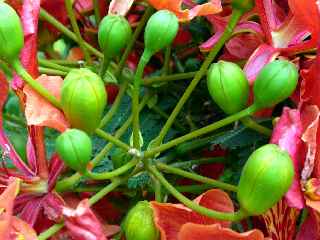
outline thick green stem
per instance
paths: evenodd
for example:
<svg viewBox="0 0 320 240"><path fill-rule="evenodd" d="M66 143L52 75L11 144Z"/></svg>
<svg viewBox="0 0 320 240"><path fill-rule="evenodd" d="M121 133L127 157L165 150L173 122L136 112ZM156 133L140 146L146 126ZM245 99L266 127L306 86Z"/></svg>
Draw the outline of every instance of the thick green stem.
<svg viewBox="0 0 320 240"><path fill-rule="evenodd" d="M272 135L272 130L259 124L256 122L250 117L246 117L242 119L241 120L241 121L246 127L254 130L260 133L269 137Z"/></svg>
<svg viewBox="0 0 320 240"><path fill-rule="evenodd" d="M111 59L107 58L109 59L104 58L103 61L102 67L101 67L100 72L100 76L103 80L105 75L105 74L111 62Z"/></svg>
<svg viewBox="0 0 320 240"><path fill-rule="evenodd" d="M72 0L65 0L65 4L67 12L69 18L73 29L76 35L78 41L77 41L84 55L86 62L90 65L92 62L90 55L84 43L84 41L81 35L79 27L77 23L77 20L74 13L73 8L73 4Z"/></svg>
<svg viewBox="0 0 320 240"><path fill-rule="evenodd" d="M165 76L168 74L169 74L170 67L171 51L171 46L168 46L165 51L165 55L163 68L162 71L162 75Z"/></svg>
<svg viewBox="0 0 320 240"><path fill-rule="evenodd" d="M96 129L95 132L95 134L109 142L110 142L126 151L128 151L130 150L130 146L123 142L117 138L106 132L101 129Z"/></svg>
<svg viewBox="0 0 320 240"><path fill-rule="evenodd" d="M187 198L175 189L164 177L157 169L155 166L148 165L148 171L150 171L152 175L154 175L165 188L177 199L187 207L196 212L205 216L216 219L220 220L235 221L239 221L244 218L247 217L245 213L241 211L239 211L235 213L226 213L213 210L201 206Z"/></svg>
<svg viewBox="0 0 320 240"><path fill-rule="evenodd" d="M194 165L210 164L213 163L224 163L226 162L226 158L222 157L214 157L210 158L197 159L181 162L176 162L169 165L176 168L184 169L192 167Z"/></svg>
<svg viewBox="0 0 320 240"><path fill-rule="evenodd" d="M156 165L157 168L166 172L169 173L177 175L194 180L200 182L209 184L213 187L235 192L237 191L237 187L233 185L225 183L199 175L195 173L188 172L175 167L170 166L162 163L157 162Z"/></svg>
<svg viewBox="0 0 320 240"><path fill-rule="evenodd" d="M54 69L47 68L43 67L39 67L38 69L41 74L45 74L53 76L61 76L63 77L67 75L68 73L66 72Z"/></svg>
<svg viewBox="0 0 320 240"><path fill-rule="evenodd" d="M190 133L172 140L158 147L152 149L145 152L144 156L147 158L147 157L151 157L155 155L171 148L177 145L190 140L209 133L215 130L234 122L240 119L251 115L255 112L256 112L258 108L254 105L253 105L242 111L216 122L212 124L194 131Z"/></svg>
<svg viewBox="0 0 320 240"><path fill-rule="evenodd" d="M73 68L68 67L59 65L59 64L46 60L47 59L38 58L38 61L41 67L42 66L48 68L53 68L51 69L59 70L64 72L68 72L67 73L73 69Z"/></svg>
<svg viewBox="0 0 320 240"><path fill-rule="evenodd" d="M96 24L98 26L100 22L101 19L99 5L99 0L93 0L94 11Z"/></svg>
<svg viewBox="0 0 320 240"><path fill-rule="evenodd" d="M209 184L203 184L199 185L194 185L178 186L173 186L177 189L176 190L182 193L188 193L199 194L204 192L204 191L212 189L212 186Z"/></svg>
<svg viewBox="0 0 320 240"><path fill-rule="evenodd" d="M153 8L150 6L148 6L143 15L132 37L128 43L126 48L122 56L118 66L117 72L115 74L116 79L121 74L123 69L125 65L129 55L133 47L141 32L142 32L147 21L152 14L153 12Z"/></svg>
<svg viewBox="0 0 320 240"><path fill-rule="evenodd" d="M51 103L51 104L60 109L62 108L61 104L55 96L54 96L45 88L39 83L33 79L31 75L26 71L19 60L17 60L12 63L12 66L18 75L32 88L38 93Z"/></svg>
<svg viewBox="0 0 320 240"><path fill-rule="evenodd" d="M193 78L195 76L196 72L190 72L186 73L181 73L164 76L160 76L147 78L143 79L143 83L145 86L149 86L158 83L167 82L171 81L184 80Z"/></svg>
<svg viewBox="0 0 320 240"><path fill-rule="evenodd" d="M117 169L110 172L96 173L89 171L87 171L84 175L89 178L96 180L104 180L111 179L125 173L132 168L138 164L140 160L139 158L134 158L129 162Z"/></svg>
<svg viewBox="0 0 320 240"><path fill-rule="evenodd" d="M226 42L232 35L233 30L237 24L239 20L242 15L243 14L235 9L232 14L228 24L225 29L223 34L210 52L208 56L202 65L200 69L196 74L194 78L186 90L168 119L166 123L160 132L158 137L156 139L155 145L160 145L174 122L176 118L182 109L184 105L202 78L206 73L209 66Z"/></svg>
<svg viewBox="0 0 320 240"><path fill-rule="evenodd" d="M43 232L39 235L37 239L40 240L44 240L48 239L54 235L58 232L64 227L64 223L58 223L60 224L55 224L48 229L44 232Z"/></svg>
<svg viewBox="0 0 320 240"><path fill-rule="evenodd" d="M145 67L151 58L152 54L147 51L144 51L140 59L136 72L134 79L133 85L132 96L132 104L133 124L133 147L139 150L141 148L140 143L140 136L139 115L139 105L140 87Z"/></svg>
<svg viewBox="0 0 320 240"><path fill-rule="evenodd" d="M41 19L46 21L52 25L62 33L64 34L71 39L79 44L79 40L76 35L76 34L71 31L45 10L42 7L40 10L40 17ZM100 58L103 58L103 54L99 51L86 42L84 42L84 45L91 53Z"/></svg>

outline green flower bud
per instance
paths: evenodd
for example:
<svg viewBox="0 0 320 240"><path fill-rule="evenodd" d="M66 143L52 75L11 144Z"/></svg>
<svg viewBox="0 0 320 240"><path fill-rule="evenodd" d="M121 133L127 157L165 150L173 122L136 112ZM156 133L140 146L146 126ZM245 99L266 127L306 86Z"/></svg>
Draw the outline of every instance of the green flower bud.
<svg viewBox="0 0 320 240"><path fill-rule="evenodd" d="M254 5L254 0L232 0L232 5L233 9L236 9L241 11L242 12L248 12L248 11L252 10L255 4Z"/></svg>
<svg viewBox="0 0 320 240"><path fill-rule="evenodd" d="M63 110L72 127L80 129L88 133L93 133L98 127L100 123L103 112L106 105L107 98L104 83L98 75L87 69L82 68L70 71L64 80L61 95L61 101Z"/></svg>
<svg viewBox="0 0 320 240"><path fill-rule="evenodd" d="M291 186L294 175L294 169L292 161L288 153L280 148L279 146L272 144L267 144L253 152L247 161L243 169L238 187L237 197L240 204L240 208L245 212L246 212L250 215L260 215L264 213L281 199Z"/></svg>
<svg viewBox="0 0 320 240"><path fill-rule="evenodd" d="M159 233L156 227L155 226L153 219L153 211L151 207L149 202L145 201L140 201L142 202L137 203L137 205L130 210L125 220L124 226L124 230L126 238L126 240L157 240L159 237Z"/></svg>
<svg viewBox="0 0 320 240"><path fill-rule="evenodd" d="M87 165L91 158L92 152L92 143L90 137L84 132L80 130L76 129L69 129L61 134L56 140L56 150L58 154L65 164L77 172L84 173L86 170Z"/></svg>
<svg viewBox="0 0 320 240"><path fill-rule="evenodd" d="M271 107L281 102L290 96L291 96L297 85L299 76L298 71L295 65L289 61L283 60L276 60L266 65L261 71L255 80L253 89L254 95L254 103L258 108L262 108Z"/></svg>
<svg viewBox="0 0 320 240"><path fill-rule="evenodd" d="M145 44L145 50L152 54L152 55L170 45L171 45L177 34L179 26L178 20L175 14L167 10L161 10L156 12L156 13L152 15L147 23L145 30L144 38Z"/></svg>
<svg viewBox="0 0 320 240"><path fill-rule="evenodd" d="M217 63L212 64L208 72L207 80L207 84L210 95L220 108L226 113L231 115L240 111L245 108L248 100L249 92L249 84L247 79L244 73L241 68L237 65L230 62L220 61Z"/></svg>
<svg viewBox="0 0 320 240"><path fill-rule="evenodd" d="M106 59L111 59L119 55L120 55L121 51L125 48L132 35L132 31L130 25L127 20L127 19L122 16L116 15L106 15L102 20L99 26L98 35L98 40L100 47L103 52Z"/></svg>
<svg viewBox="0 0 320 240"><path fill-rule="evenodd" d="M1 59L11 64L15 60L19 58L19 55L24 43L24 36L20 19L15 10L10 6L4 2L0 2L0 59Z"/></svg>

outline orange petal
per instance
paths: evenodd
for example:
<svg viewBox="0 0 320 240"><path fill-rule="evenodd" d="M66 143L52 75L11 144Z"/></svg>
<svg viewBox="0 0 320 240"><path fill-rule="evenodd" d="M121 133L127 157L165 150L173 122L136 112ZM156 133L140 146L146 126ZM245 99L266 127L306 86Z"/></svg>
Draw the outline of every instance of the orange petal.
<svg viewBox="0 0 320 240"><path fill-rule="evenodd" d="M25 113L28 125L44 126L56 129L62 132L66 130L69 126L69 124L65 118L62 112L56 108L41 96L37 93L30 87L26 85L23 90L26 95L26 104ZM62 86L63 80L60 76L52 76L42 75L36 80L40 83L54 95L58 99L60 99L60 90Z"/></svg>
<svg viewBox="0 0 320 240"><path fill-rule="evenodd" d="M14 217L12 223L11 234L14 234L15 236L14 240L22 239L25 240L37 240L37 235L34 229L30 227L27 223L23 221L18 218Z"/></svg>
<svg viewBox="0 0 320 240"><path fill-rule="evenodd" d="M225 221L221 221L203 216L187 208L180 204L160 203L155 202L151 202L151 205L154 211L154 217L155 223L161 233L161 240L177 240L178 234L182 226L187 223L192 223L209 225L218 223L225 227L229 227L230 223ZM214 189L207 192L198 197L195 201L196 202L203 206L214 210L226 212L233 212L233 204L231 200L228 195L223 191Z"/></svg>
<svg viewBox="0 0 320 240"><path fill-rule="evenodd" d="M178 235L178 240L234 240L264 240L264 236L262 232L258 230L253 230L248 232L242 233L238 233L230 229L221 227L219 224L209 225L204 225L198 224L188 223L183 225Z"/></svg>
<svg viewBox="0 0 320 240"><path fill-rule="evenodd" d="M125 16L130 9L134 1L135 0L112 0L109 6L109 14L113 14L118 15Z"/></svg>
<svg viewBox="0 0 320 240"><path fill-rule="evenodd" d="M8 239L8 237L10 233L10 227L12 222L12 218L13 210L14 200L17 195L19 191L20 184L20 180L16 178L13 178L12 181L5 190L0 196L0 208L1 212L0 213L0 239Z"/></svg>
<svg viewBox="0 0 320 240"><path fill-rule="evenodd" d="M183 1L181 0L149 0L149 3L155 8L159 10L162 9L166 9L171 11L174 12L181 22L182 21L189 21L195 17L198 16L204 16L218 13L222 11L221 1L219 0L211 0L210 2L199 5L197 5L191 9L186 9L182 10L181 6Z"/></svg>

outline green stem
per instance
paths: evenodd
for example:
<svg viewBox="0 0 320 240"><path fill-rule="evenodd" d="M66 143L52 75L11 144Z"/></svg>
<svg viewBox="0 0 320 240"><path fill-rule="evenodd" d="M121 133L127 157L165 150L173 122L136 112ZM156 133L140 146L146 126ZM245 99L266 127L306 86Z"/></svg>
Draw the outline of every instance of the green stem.
<svg viewBox="0 0 320 240"><path fill-rule="evenodd" d="M157 168L166 172L169 173L177 175L194 180L202 183L206 183L212 185L210 186L214 187L230 191L237 192L237 187L233 185L225 183L199 175L195 173L188 172L175 167L170 166L162 163L157 162L156 165Z"/></svg>
<svg viewBox="0 0 320 240"><path fill-rule="evenodd" d="M56 97L51 94L48 90L39 83L32 78L32 77L25 69L22 65L20 61L21 60L15 60L12 64L12 66L18 75L31 87L38 93L51 103L51 104L60 109L62 108L61 104Z"/></svg>
<svg viewBox="0 0 320 240"><path fill-rule="evenodd" d="M42 7L40 10L40 17L41 19L46 21L52 25L62 33L64 34L71 39L79 44L79 40L76 35L76 34L71 31L45 10ZM84 45L91 53L100 58L103 58L103 54L99 51L93 47L89 44L85 42L84 41Z"/></svg>
<svg viewBox="0 0 320 240"><path fill-rule="evenodd" d="M165 51L164 66L163 64L162 75L164 76L168 74L169 74L170 66L171 50L171 46L168 46Z"/></svg>
<svg viewBox="0 0 320 240"><path fill-rule="evenodd" d="M84 55L86 62L90 65L92 62L90 55L84 43L84 41L81 35L79 27L77 23L77 20L74 13L73 8L73 4L72 0L65 0L65 4L67 12L69 18L73 29L76 35L78 41L77 41Z"/></svg>
<svg viewBox="0 0 320 240"><path fill-rule="evenodd" d="M60 224L55 224L45 231L40 234L37 239L40 240L44 240L48 239L58 232L64 227L64 223L58 223Z"/></svg>
<svg viewBox="0 0 320 240"><path fill-rule="evenodd" d="M39 58L38 57L38 61L41 66L54 69L57 70L59 70L63 72L67 72L67 73L72 70L72 68L64 66L62 66L56 63L54 63L45 59Z"/></svg>
<svg viewBox="0 0 320 240"><path fill-rule="evenodd" d="M194 165L210 164L213 163L225 163L226 161L227 160L223 157L215 157L211 158L208 158L198 159L181 162L176 162L172 164L169 165L176 168L184 169L192 167Z"/></svg>
<svg viewBox="0 0 320 240"><path fill-rule="evenodd" d="M106 195L118 187L124 181L119 178L116 178L112 179L111 183L104 188L102 189L89 199L90 206L91 205L93 205L103 198Z"/></svg>
<svg viewBox="0 0 320 240"><path fill-rule="evenodd" d="M198 194L202 193L207 190L212 189L212 185L208 184L202 184L200 185L193 185L179 186L175 186L176 190L183 193L189 193Z"/></svg>
<svg viewBox="0 0 320 240"><path fill-rule="evenodd" d="M100 72L100 76L103 80L104 78L105 72L106 72L111 62L111 59L107 58L109 59L104 58L103 61L102 68L101 66Z"/></svg>
<svg viewBox="0 0 320 240"><path fill-rule="evenodd" d="M96 173L89 171L87 171L84 175L89 178L96 180L105 180L114 178L125 173L129 170L134 167L139 163L140 159L138 158L133 158L132 160L119 168L110 172Z"/></svg>
<svg viewBox="0 0 320 240"><path fill-rule="evenodd" d="M246 127L254 130L260 133L269 137L272 135L272 130L259 124L256 122L250 117L246 117L242 119L241 120L241 121Z"/></svg>
<svg viewBox="0 0 320 240"><path fill-rule="evenodd" d="M117 138L106 132L101 129L96 129L95 132L95 134L109 142L110 142L126 151L129 151L131 149L130 146L123 142Z"/></svg>
<svg viewBox="0 0 320 240"><path fill-rule="evenodd" d="M196 73L197 72L190 72L186 73L182 73L174 74L166 76L160 76L147 78L143 79L143 84L147 86L154 85L152 84L159 83L172 81L183 80L190 79L194 77Z"/></svg>
<svg viewBox="0 0 320 240"><path fill-rule="evenodd" d="M139 105L140 87L142 80L141 80L143 76L144 70L145 67L151 58L152 55L147 51L144 51L140 59L136 72L134 79L133 85L132 96L132 104L133 124L133 144L134 148L139 149L140 149L140 135L139 116Z"/></svg>
<svg viewBox="0 0 320 240"><path fill-rule="evenodd" d="M129 84L129 80L127 79L126 79L121 83L120 88L118 94L110 109L102 119L100 124L100 128L103 128L107 123L111 121L113 117L117 112L120 106L122 100L125 95L127 89Z"/></svg>
<svg viewBox="0 0 320 240"><path fill-rule="evenodd" d="M99 5L99 0L93 0L94 11L96 24L98 27L101 19Z"/></svg>
<svg viewBox="0 0 320 240"><path fill-rule="evenodd" d="M57 182L55 189L58 192L65 192L70 190L80 181L81 175L78 173L76 173L71 176L67 178L61 180ZM93 159L91 162L93 166L93 167L100 163L112 148L113 147L113 143L108 143ZM122 135L126 133L127 130L131 124L132 120L132 113L131 115L127 120L116 132L114 136L119 139ZM143 98L141 102L139 111L141 111L145 106L152 95L151 95L146 94Z"/></svg>
<svg viewBox="0 0 320 240"><path fill-rule="evenodd" d="M149 166L147 171L150 171L152 175L154 175L165 188L177 199L186 206L192 210L198 213L208 217L220 220L235 221L239 221L244 218L247 217L245 213L241 211L240 211L233 213L226 213L213 210L201 206L187 198L175 189L164 177L157 169L155 166Z"/></svg>
<svg viewBox="0 0 320 240"><path fill-rule="evenodd" d="M190 133L172 140L158 147L157 147L145 152L144 156L147 158L155 155L171 148L177 145L190 140L209 133L215 130L227 125L240 119L251 115L255 112L257 111L257 107L254 104L246 109L239 112L226 118L216 122L207 126L194 131Z"/></svg>
<svg viewBox="0 0 320 240"><path fill-rule="evenodd" d="M161 201L162 203L162 196L161 187L162 187L160 182L156 179L153 179L153 183L155 194L155 200L160 203Z"/></svg>
<svg viewBox="0 0 320 240"><path fill-rule="evenodd" d="M170 129L176 118L180 112L186 102L202 78L206 73L209 66L226 42L232 35L233 30L237 24L242 14L240 11L234 10L228 23L225 29L223 34L210 52L208 56L195 76L186 90L168 119L166 123L160 132L158 137L156 139L156 145L160 145L165 137L167 133Z"/></svg>
<svg viewBox="0 0 320 240"><path fill-rule="evenodd" d="M58 64L61 66L61 65L66 66L72 68L77 68L81 65L81 61L76 61L61 59L47 59L47 61Z"/></svg>
<svg viewBox="0 0 320 240"><path fill-rule="evenodd" d="M150 6L148 6L143 15L135 31L134 32L132 37L128 43L126 48L122 56L118 66L117 72L115 74L116 79L121 74L123 69L125 65L129 55L133 47L141 32L142 32L147 21L152 14L153 12L153 8Z"/></svg>
<svg viewBox="0 0 320 240"><path fill-rule="evenodd" d="M43 74L58 76L63 76L63 77L67 75L67 72L62 71L54 69L47 68L43 67L40 67L38 68L40 73Z"/></svg>

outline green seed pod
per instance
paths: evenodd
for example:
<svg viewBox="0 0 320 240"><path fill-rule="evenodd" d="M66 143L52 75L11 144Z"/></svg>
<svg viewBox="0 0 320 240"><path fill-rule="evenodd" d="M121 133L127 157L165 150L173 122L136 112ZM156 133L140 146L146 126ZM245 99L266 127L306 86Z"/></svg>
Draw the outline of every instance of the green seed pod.
<svg viewBox="0 0 320 240"><path fill-rule="evenodd" d="M217 63L212 64L208 72L207 80L207 84L210 95L220 108L226 113L231 115L240 111L245 108L248 101L249 93L249 84L247 79L244 73L241 68L237 65L230 62L220 61Z"/></svg>
<svg viewBox="0 0 320 240"><path fill-rule="evenodd" d="M130 25L127 20L127 19L122 16L116 15L106 15L102 20L99 26L98 35L98 40L100 47L103 52L106 59L111 59L119 55L120 55L121 51L125 48L132 35L132 31Z"/></svg>
<svg viewBox="0 0 320 240"><path fill-rule="evenodd" d="M289 61L283 60L276 60L266 65L261 71L255 80L253 89L254 95L254 103L258 108L262 108L271 107L279 103L287 98L292 94L295 89L297 85L299 76L298 71L295 65Z"/></svg>
<svg viewBox="0 0 320 240"><path fill-rule="evenodd" d="M175 14L167 10L160 10L151 16L146 26L144 36L145 46L145 50L152 54L152 55L170 45L173 41L177 34L179 26L178 20Z"/></svg>
<svg viewBox="0 0 320 240"><path fill-rule="evenodd" d="M0 2L0 59L1 59L11 64L15 60L19 58L19 55L24 43L24 36L20 19L15 10L9 5L3 2Z"/></svg>
<svg viewBox="0 0 320 240"><path fill-rule="evenodd" d="M242 12L248 12L248 11L252 10L255 4L254 5L254 0L232 0L232 5L233 9L236 9L241 11Z"/></svg>
<svg viewBox="0 0 320 240"><path fill-rule="evenodd" d="M288 153L275 144L267 144L253 152L244 166L238 187L237 197L240 204L240 208L251 216L263 214L270 208L279 201L288 190L292 183L294 175L294 169L292 161Z"/></svg>
<svg viewBox="0 0 320 240"><path fill-rule="evenodd" d="M61 95L61 101L63 110L72 127L80 129L88 133L93 133L100 123L103 112L106 105L107 98L104 83L98 75L87 69L82 68L70 71L66 77L63 83Z"/></svg>
<svg viewBox="0 0 320 240"><path fill-rule="evenodd" d="M55 147L58 154L67 166L76 171L81 173L85 173L87 165L91 158L92 152L92 143L90 137L84 132L80 130L76 129L69 129L63 133L56 139L56 143Z"/></svg>
<svg viewBox="0 0 320 240"><path fill-rule="evenodd" d="M126 240L157 240L159 237L159 233L156 227L155 226L153 219L153 211L151 207L149 202L145 201L140 201L142 202L137 203L137 205L130 210L125 220L124 225L124 230L126 238Z"/></svg>

